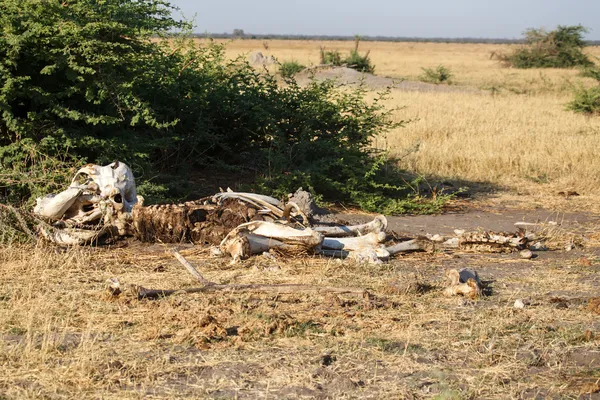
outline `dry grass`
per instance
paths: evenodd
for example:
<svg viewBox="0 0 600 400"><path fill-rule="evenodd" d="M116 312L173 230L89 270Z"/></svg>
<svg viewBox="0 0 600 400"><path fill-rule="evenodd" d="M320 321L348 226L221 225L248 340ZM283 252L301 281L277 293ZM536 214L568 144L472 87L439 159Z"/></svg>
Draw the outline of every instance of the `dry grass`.
<svg viewBox="0 0 600 400"><path fill-rule="evenodd" d="M177 295L154 301L107 297L103 289L106 278L118 276L122 281L159 289L197 286L183 268L160 247L131 244L131 248L107 249L4 248L0 256L0 356L0 396L7 398L268 398L298 397L347 398L523 398L534 394L572 396L595 382L600 371L598 318L586 309L584 298L597 290L598 258L588 253L584 265L579 254L560 261L523 261L503 256L464 255L459 259L443 254L409 256L380 267L326 260L271 260L258 257L232 268L227 260L209 259L200 250L183 252L211 281L235 283L305 283L369 288L378 298L369 300L354 297L246 294ZM475 302L443 297L438 284L445 268L476 267L484 281L493 279L491 296ZM409 279L416 271L433 288L423 294L395 294L387 289L390 280ZM511 308L515 298L528 298L532 304L522 311Z"/></svg>
<svg viewBox="0 0 600 400"><path fill-rule="evenodd" d="M511 51L511 45L422 43L380 43L362 42L361 51L369 50L378 75L416 80L424 67L434 67L442 63L453 71L455 84L483 89L481 93L413 92L393 90L388 106L402 108L394 114L397 119L414 119L407 127L392 132L378 141L378 145L387 148L395 155L404 155L418 144L420 148L402 159L401 166L411 172L429 177L458 181L468 186L484 182L504 192L522 195L521 199L530 206L539 204L541 197L545 206L563 202L557 192L575 191L584 197L568 204L571 209L578 208L600 212L600 159L595 155L600 143L600 119L576 114L565 110L565 105L571 98L571 85L580 82L591 84L591 80L579 77L577 70L543 69L520 70L502 67L495 59L489 59L492 53ZM280 60L296 60L307 65L319 63L319 47L348 50L353 46L353 42L268 41L269 48L265 50L261 41L252 40L230 42L227 52L231 56L257 51L276 56ZM592 56L600 57L600 46L587 49Z"/></svg>

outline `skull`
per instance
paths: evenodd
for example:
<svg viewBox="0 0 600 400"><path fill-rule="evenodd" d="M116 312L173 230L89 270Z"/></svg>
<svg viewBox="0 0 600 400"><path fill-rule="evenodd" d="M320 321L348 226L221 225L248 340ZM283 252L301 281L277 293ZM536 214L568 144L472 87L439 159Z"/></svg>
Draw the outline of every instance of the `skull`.
<svg viewBox="0 0 600 400"><path fill-rule="evenodd" d="M126 164L117 161L105 166L89 164L81 168L75 175L69 188L59 194L38 198L34 213L52 222L55 229L61 230L59 234L42 231L43 236L57 243L66 244L83 243L88 242L109 231L114 231L120 235L127 234L133 206L137 203L136 188L132 172Z"/></svg>
<svg viewBox="0 0 600 400"><path fill-rule="evenodd" d="M80 169L72 180L71 187L81 187L78 183L78 179L83 176L88 176L83 185L89 190L94 191L103 199L109 200L116 211L123 212L130 212L137 201L136 188L132 171L127 165L118 161L116 161L106 166L100 166L93 164L89 164Z"/></svg>

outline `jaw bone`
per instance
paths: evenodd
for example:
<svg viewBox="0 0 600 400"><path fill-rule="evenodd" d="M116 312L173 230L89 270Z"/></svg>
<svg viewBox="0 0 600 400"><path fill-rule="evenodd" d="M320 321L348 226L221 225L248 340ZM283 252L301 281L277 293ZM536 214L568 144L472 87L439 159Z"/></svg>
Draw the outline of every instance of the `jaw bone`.
<svg viewBox="0 0 600 400"><path fill-rule="evenodd" d="M42 237L47 240L56 244L66 246L82 245L92 243L110 230L110 228L105 226L97 230L70 228L49 228L41 226L39 230Z"/></svg>

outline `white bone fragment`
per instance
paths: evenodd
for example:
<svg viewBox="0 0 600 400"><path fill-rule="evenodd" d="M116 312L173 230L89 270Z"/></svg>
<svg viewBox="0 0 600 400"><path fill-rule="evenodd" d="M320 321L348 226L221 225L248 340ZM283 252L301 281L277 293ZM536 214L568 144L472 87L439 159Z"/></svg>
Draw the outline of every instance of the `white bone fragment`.
<svg viewBox="0 0 600 400"><path fill-rule="evenodd" d="M414 239L406 241L397 243L391 246L385 248L389 253L390 255L394 255L398 253L404 252L411 251L425 250L425 246L423 244L423 239Z"/></svg>
<svg viewBox="0 0 600 400"><path fill-rule="evenodd" d="M452 248L458 248L460 244L460 240L458 237L454 237L447 240L441 244L445 247Z"/></svg>
<svg viewBox="0 0 600 400"><path fill-rule="evenodd" d="M464 268L459 271L455 269L445 271L449 286L443 291L446 296L462 295L467 297L476 298L481 296L482 292L481 286L482 286L481 282L476 271Z"/></svg>
<svg viewBox="0 0 600 400"><path fill-rule="evenodd" d="M37 204L34 209L34 213L42 217L54 220L58 220L62 218L67 211L76 201L83 191L78 188L68 188L67 190L55 195L48 195L45 197L36 199Z"/></svg>
<svg viewBox="0 0 600 400"><path fill-rule="evenodd" d="M363 236L355 237L333 238L325 237L320 247L324 249L341 250L362 250L366 248L373 248L380 247L380 244L385 241L386 237L385 232L381 232L377 233L370 233Z"/></svg>
<svg viewBox="0 0 600 400"><path fill-rule="evenodd" d="M382 215L376 217L373 221L364 224L348 226L343 225L341 226L321 226L313 227L314 230L319 232L328 237L342 237L364 235L370 233L375 233L384 232L387 228L387 219Z"/></svg>
<svg viewBox="0 0 600 400"><path fill-rule="evenodd" d="M52 229L42 228L40 231L41 235L47 240L59 245L70 246L87 244L92 242L107 232L105 229L95 230L77 229L73 228L57 229Z"/></svg>

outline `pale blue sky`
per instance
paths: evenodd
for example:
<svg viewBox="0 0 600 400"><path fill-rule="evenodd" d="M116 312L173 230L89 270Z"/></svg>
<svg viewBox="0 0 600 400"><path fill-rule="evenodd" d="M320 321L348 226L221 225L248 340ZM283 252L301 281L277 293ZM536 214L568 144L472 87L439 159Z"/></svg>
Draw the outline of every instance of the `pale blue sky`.
<svg viewBox="0 0 600 400"><path fill-rule="evenodd" d="M571 25L582 24L592 30L585 38L592 40L600 40L600 0L409 0L305 0L297 1L275 0L218 0L208 1L186 0L171 0L172 4L180 7L184 16L190 19L195 13L196 31L216 33L231 32L236 28L243 29L246 33L271 34L373 35L415 37L449 37L520 38L523 31L531 27L545 27L552 30L557 25Z"/></svg>

